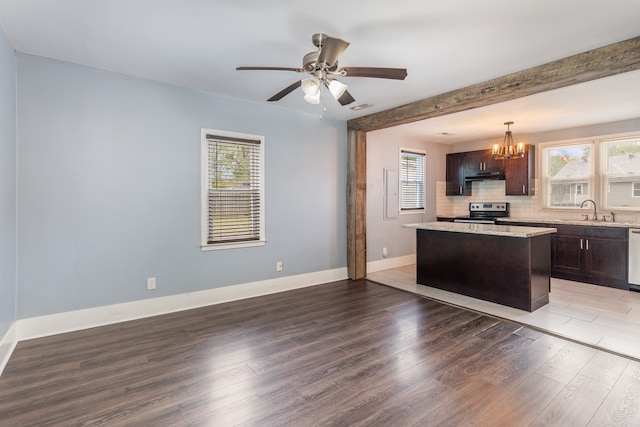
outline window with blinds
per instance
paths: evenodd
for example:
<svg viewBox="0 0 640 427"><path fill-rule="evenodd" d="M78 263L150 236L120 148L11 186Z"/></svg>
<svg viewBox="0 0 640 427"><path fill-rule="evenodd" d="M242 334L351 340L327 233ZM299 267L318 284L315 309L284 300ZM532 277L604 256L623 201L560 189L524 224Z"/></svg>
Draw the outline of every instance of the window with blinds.
<svg viewBox="0 0 640 427"><path fill-rule="evenodd" d="M404 212L421 210L425 210L425 152L418 150L400 148L400 211Z"/></svg>
<svg viewBox="0 0 640 427"><path fill-rule="evenodd" d="M264 244L263 155L264 138L258 136L234 134L203 129L203 247L235 247L251 245Z"/></svg>

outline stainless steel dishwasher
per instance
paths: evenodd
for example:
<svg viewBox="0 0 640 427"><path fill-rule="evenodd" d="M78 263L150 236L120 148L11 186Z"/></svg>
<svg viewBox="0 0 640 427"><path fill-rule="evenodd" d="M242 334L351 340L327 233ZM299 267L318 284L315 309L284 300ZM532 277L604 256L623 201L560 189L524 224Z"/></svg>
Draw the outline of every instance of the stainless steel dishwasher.
<svg viewBox="0 0 640 427"><path fill-rule="evenodd" d="M640 291L640 228L630 228L629 231L628 264L628 280L630 289L633 290Z"/></svg>

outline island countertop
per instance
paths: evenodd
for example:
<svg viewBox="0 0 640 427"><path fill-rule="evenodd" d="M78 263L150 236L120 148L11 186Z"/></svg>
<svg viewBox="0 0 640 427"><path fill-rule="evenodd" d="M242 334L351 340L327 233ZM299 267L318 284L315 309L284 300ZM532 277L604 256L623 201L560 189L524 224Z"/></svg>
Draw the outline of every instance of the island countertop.
<svg viewBox="0 0 640 427"><path fill-rule="evenodd" d="M405 224L401 226L404 228L410 228L460 233L482 234L520 238L529 238L542 235L555 233L558 229L554 228L550 228L519 226L469 223L437 222L430 222L426 223L421 223Z"/></svg>

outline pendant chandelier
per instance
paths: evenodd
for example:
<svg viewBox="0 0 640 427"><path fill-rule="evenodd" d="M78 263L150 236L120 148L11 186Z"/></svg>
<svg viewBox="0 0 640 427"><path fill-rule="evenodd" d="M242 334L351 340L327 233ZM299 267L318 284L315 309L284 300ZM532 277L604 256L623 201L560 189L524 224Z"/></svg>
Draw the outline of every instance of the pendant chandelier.
<svg viewBox="0 0 640 427"><path fill-rule="evenodd" d="M525 148L522 142L515 144L513 140L512 134L509 127L515 122L504 122L507 127L502 146L498 144L493 144L492 150L493 158L497 160L506 159L514 159L523 158L525 153Z"/></svg>

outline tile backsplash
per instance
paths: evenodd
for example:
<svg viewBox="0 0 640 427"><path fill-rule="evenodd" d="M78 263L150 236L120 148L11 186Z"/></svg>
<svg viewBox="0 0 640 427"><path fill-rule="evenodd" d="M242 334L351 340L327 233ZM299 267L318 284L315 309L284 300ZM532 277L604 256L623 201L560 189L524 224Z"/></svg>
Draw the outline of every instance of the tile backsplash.
<svg viewBox="0 0 640 427"><path fill-rule="evenodd" d="M505 181L487 181L472 182L472 196L446 196L446 181L437 181L437 204L436 213L440 216L459 216L468 214L468 207L470 202L501 202L505 201L510 203L510 217L517 218L581 219L581 212L575 211L553 211L541 209L541 202L538 196L505 196ZM640 214L615 212L616 222L631 222L636 223L640 222ZM539 194L538 180L534 180L536 194ZM591 213L591 209L584 208L584 214ZM598 210L598 214L609 214L609 212Z"/></svg>

